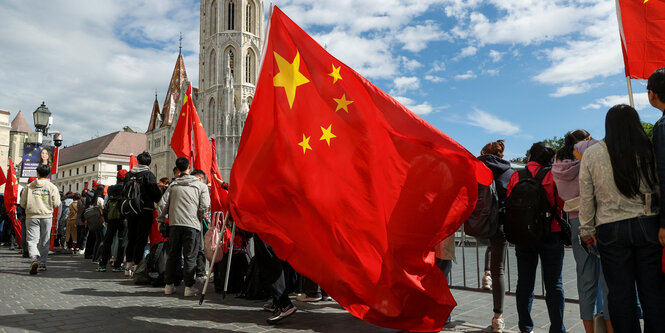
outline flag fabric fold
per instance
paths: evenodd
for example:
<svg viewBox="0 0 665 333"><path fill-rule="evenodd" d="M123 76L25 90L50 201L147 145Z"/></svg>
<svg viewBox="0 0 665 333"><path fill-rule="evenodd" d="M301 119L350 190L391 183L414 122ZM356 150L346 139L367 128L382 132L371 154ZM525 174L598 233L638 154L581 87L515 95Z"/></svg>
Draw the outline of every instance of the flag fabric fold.
<svg viewBox="0 0 665 333"><path fill-rule="evenodd" d="M659 0L616 0L616 5L626 76L635 79L647 79L657 69L665 66L665 1Z"/></svg>
<svg viewBox="0 0 665 333"><path fill-rule="evenodd" d="M227 210L223 204L228 194L227 191L221 188L221 183L223 180L220 172L219 171L216 155L216 140L213 138L211 138L211 167L210 172L212 177L209 181L211 184L211 212L223 211L226 215Z"/></svg>
<svg viewBox="0 0 665 333"><path fill-rule="evenodd" d="M434 264L434 246L447 236L455 232L475 207L478 183L489 184L492 180L491 172L469 152L449 137L420 118L329 53L274 5L269 22L269 30L256 92L243 131L237 155L231 172L229 202L234 219L242 229L256 233L299 272L316 282L348 311L363 320L382 326L413 331L439 331L455 304L442 273Z"/></svg>
<svg viewBox="0 0 665 333"><path fill-rule="evenodd" d="M191 158L192 146L191 134L192 126L192 121L191 114L195 110L193 102L191 98L191 82L187 89L183 104L177 118L176 126L172 135L170 145L177 157L185 157L189 159Z"/></svg>
<svg viewBox="0 0 665 333"><path fill-rule="evenodd" d="M194 155L193 164L194 168L203 170L205 173L209 181L211 177L212 155L212 151L209 140L202 123L194 106L192 102L190 114L194 145ZM187 95L190 100L192 95ZM190 87L191 89L191 82Z"/></svg>
<svg viewBox="0 0 665 333"><path fill-rule="evenodd" d="M0 185L5 184L7 179L4 172L2 168L0 166Z"/></svg>
<svg viewBox="0 0 665 333"><path fill-rule="evenodd" d="M20 222L17 217L17 213L18 187L18 181L12 159L9 157L9 164L6 179L4 197L5 208L13 226L15 232L15 236L19 245L21 245L22 241L21 237L22 227Z"/></svg>

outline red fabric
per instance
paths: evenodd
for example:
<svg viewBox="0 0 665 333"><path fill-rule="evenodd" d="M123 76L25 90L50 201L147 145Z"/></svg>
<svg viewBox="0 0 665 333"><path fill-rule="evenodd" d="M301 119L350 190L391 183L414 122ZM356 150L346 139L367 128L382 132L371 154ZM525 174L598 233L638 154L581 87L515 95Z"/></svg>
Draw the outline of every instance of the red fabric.
<svg viewBox="0 0 665 333"><path fill-rule="evenodd" d="M7 181L5 185L4 200L6 211L7 211L13 226L18 244L22 244L21 239L22 226L16 215L16 210L18 195L18 182L15 171L12 159L9 157L9 165L6 178Z"/></svg>
<svg viewBox="0 0 665 333"><path fill-rule="evenodd" d="M165 239L161 234L159 231L159 225L156 219L157 219L158 214L157 210L153 210L153 222L150 230L149 237L150 247L157 243L165 240ZM164 222L168 223L168 220Z"/></svg>
<svg viewBox="0 0 665 333"><path fill-rule="evenodd" d="M651 0L646 2L642 0L618 0L617 10L620 18L619 23L625 69L625 75L635 79L647 79L657 69L665 66L665 1L659 0Z"/></svg>
<svg viewBox="0 0 665 333"><path fill-rule="evenodd" d="M543 179L542 184L547 194L547 199L550 206L554 206L554 201L556 197L557 202L557 206L560 212L564 204L563 200L558 196L558 194L555 182L554 182L552 173L550 170ZM542 167L538 162L531 161L527 163L526 167L531 173L534 177ZM507 189L507 196L510 196L511 190L519 180L519 172L514 172L511 177L508 184ZM551 228L551 232L561 232L561 227L553 217Z"/></svg>
<svg viewBox="0 0 665 333"><path fill-rule="evenodd" d="M58 167L59 147L55 147L54 150L53 157L53 161L52 173L53 175L57 174L58 168Z"/></svg>
<svg viewBox="0 0 665 333"><path fill-rule="evenodd" d="M130 154L130 158L129 169L130 171L134 166L138 164L138 161L135 155L134 154Z"/></svg>
<svg viewBox="0 0 665 333"><path fill-rule="evenodd" d="M223 206L223 203L227 196L228 192L221 188L222 177L219 171L216 155L217 148L216 147L216 142L214 138L211 138L211 171L212 179L210 179L211 187L211 212L223 211L225 213L228 211L227 207Z"/></svg>
<svg viewBox="0 0 665 333"><path fill-rule="evenodd" d="M0 166L0 185L5 184L6 182L6 177L2 168Z"/></svg>
<svg viewBox="0 0 665 333"><path fill-rule="evenodd" d="M233 217L241 229L256 233L299 272L315 281L353 315L376 325L413 331L439 331L456 303L449 291L443 274L434 264L434 246L457 229L468 218L477 201L477 183L490 184L493 176L486 166L455 141L417 116L357 73L333 57L275 6L270 21L270 28L256 93L249 112L231 174L229 198ZM302 84L303 76L307 82L295 87L278 86L297 77ZM324 130L330 128L335 136L328 141L321 138ZM340 68L341 79L335 80L330 74L334 67ZM308 136L310 149L303 150Z"/></svg>
<svg viewBox="0 0 665 333"><path fill-rule="evenodd" d="M191 158L191 146L192 142L191 137L191 132L192 126L190 113L195 112L194 105L191 96L191 83L187 89L186 94L182 108L181 108L171 140L171 147L178 158L179 157L184 157Z"/></svg>
<svg viewBox="0 0 665 333"><path fill-rule="evenodd" d="M212 151L209 140L198 114L192 103L192 112L190 112L191 122L193 132L194 148L194 157L193 162L194 168L203 170L209 180L211 177L212 155ZM190 100L192 95L187 95Z"/></svg>

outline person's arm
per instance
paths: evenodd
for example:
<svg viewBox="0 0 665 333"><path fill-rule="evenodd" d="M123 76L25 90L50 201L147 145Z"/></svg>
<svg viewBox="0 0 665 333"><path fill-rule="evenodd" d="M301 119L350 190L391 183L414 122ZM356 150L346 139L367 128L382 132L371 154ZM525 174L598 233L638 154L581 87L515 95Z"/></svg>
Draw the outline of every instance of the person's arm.
<svg viewBox="0 0 665 333"><path fill-rule="evenodd" d="M660 207L659 222L660 226L659 233L659 238L661 245L665 246L665 123L659 119L653 128L653 144L656 162L657 175L659 180L659 209Z"/></svg>
<svg viewBox="0 0 665 333"><path fill-rule="evenodd" d="M197 213L199 220L201 220L205 217L207 217L207 215L210 205L210 197L209 192L206 185L203 185L199 191L199 204Z"/></svg>
<svg viewBox="0 0 665 333"><path fill-rule="evenodd" d="M59 192L56 186L54 185L53 184L51 191L52 209L54 209L61 206L61 200Z"/></svg>
<svg viewBox="0 0 665 333"><path fill-rule="evenodd" d="M157 181L155 175L151 173L153 172L148 172L146 177L146 187L149 193L149 198L155 203L159 203L162 196L162 192L161 191L157 185Z"/></svg>
<svg viewBox="0 0 665 333"><path fill-rule="evenodd" d="M28 192L27 186L24 188L23 188L20 194L20 203L21 207L26 207L27 205L27 190Z"/></svg>
<svg viewBox="0 0 665 333"><path fill-rule="evenodd" d="M157 221L160 222L164 222L169 209L169 204L170 192L172 187L169 187L161 197L158 207L158 214Z"/></svg>
<svg viewBox="0 0 665 333"><path fill-rule="evenodd" d="M580 207L579 211L580 229L580 237L588 244L595 243L595 222L596 212L595 189L590 171L589 158L583 158L581 162L579 180L580 192Z"/></svg>

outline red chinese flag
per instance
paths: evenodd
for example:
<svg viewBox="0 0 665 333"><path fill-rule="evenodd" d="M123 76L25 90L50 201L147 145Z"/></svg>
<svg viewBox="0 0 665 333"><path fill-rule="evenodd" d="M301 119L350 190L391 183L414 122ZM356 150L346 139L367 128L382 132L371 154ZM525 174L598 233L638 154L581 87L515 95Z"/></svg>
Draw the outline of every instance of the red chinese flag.
<svg viewBox="0 0 665 333"><path fill-rule="evenodd" d="M196 111L191 96L191 82L187 89L182 108L181 108L171 140L171 147L178 158L179 157L185 157L189 159L191 156L191 129L192 131L191 113Z"/></svg>
<svg viewBox="0 0 665 333"><path fill-rule="evenodd" d="M129 169L130 171L136 164L137 166L138 162L137 158L134 154L130 154L130 158Z"/></svg>
<svg viewBox="0 0 665 333"><path fill-rule="evenodd" d="M235 220L242 229L256 233L299 272L316 282L353 315L376 325L413 331L439 331L456 303L449 291L443 274L434 264L434 246L453 232L468 218L476 203L478 181L488 185L492 180L491 172L466 149L416 115L330 54L277 8L273 7L257 90L243 131L237 155L231 171L230 206Z"/></svg>
<svg viewBox="0 0 665 333"><path fill-rule="evenodd" d="M192 112L190 112L191 118L191 123L193 132L194 150L194 157L193 164L194 168L203 170L206 174L207 178L210 180L211 176L210 172L212 164L212 151L209 140L202 123L192 102L191 108ZM187 96L191 99L191 95Z"/></svg>
<svg viewBox="0 0 665 333"><path fill-rule="evenodd" d="M53 158L53 165L51 174L55 175L56 173L57 175L58 167L59 151L59 147L55 147L54 149Z"/></svg>
<svg viewBox="0 0 665 333"><path fill-rule="evenodd" d="M665 1L659 0L617 0L617 12L626 76L635 79L647 79L655 70L665 66Z"/></svg>
<svg viewBox="0 0 665 333"><path fill-rule="evenodd" d="M12 159L9 157L9 165L6 179L7 179L5 186L4 199L5 207L14 228L15 234L18 244L22 244L21 241L21 233L22 229L21 224L16 215L16 209L18 197L18 182L15 171Z"/></svg>
<svg viewBox="0 0 665 333"><path fill-rule="evenodd" d="M6 182L6 177L2 168L0 166L0 185L5 184Z"/></svg>
<svg viewBox="0 0 665 333"><path fill-rule="evenodd" d="M223 205L223 203L226 198L228 194L226 190L222 189L221 186L222 177L219 171L216 155L216 142L214 138L211 138L211 161L212 161L210 174L211 172L212 179L210 179L211 187L211 211L213 212L222 211L227 212Z"/></svg>

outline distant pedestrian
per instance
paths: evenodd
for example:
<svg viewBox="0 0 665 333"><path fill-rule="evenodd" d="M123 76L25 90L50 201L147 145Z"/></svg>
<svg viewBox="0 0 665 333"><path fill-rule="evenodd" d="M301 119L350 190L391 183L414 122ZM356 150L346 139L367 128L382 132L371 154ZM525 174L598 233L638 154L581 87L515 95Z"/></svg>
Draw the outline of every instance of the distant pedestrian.
<svg viewBox="0 0 665 333"><path fill-rule="evenodd" d="M72 193L72 198L73 202L70 204L67 219L67 224L65 229L64 244L67 244L69 241L69 248L73 251L78 251L77 237L78 235L76 222L78 214L78 205L81 198L80 194L76 193Z"/></svg>
<svg viewBox="0 0 665 333"><path fill-rule="evenodd" d="M48 178L51 172L50 166L45 165L41 165L37 167L38 179L28 185L25 191L22 192L20 202L22 207L25 207L27 233L26 231L29 253L32 260L30 271L31 275L37 274L38 270L45 271L47 262L50 242L50 235L52 223L53 209L61 204L59 192L56 186L51 183Z"/></svg>
<svg viewBox="0 0 665 333"><path fill-rule="evenodd" d="M108 192L108 197L104 206L104 218L107 224L107 229L104 237L101 260L97 269L98 272L104 272L108 269L106 267L111 257L111 250L114 237L117 235L118 246L116 256L113 267L113 272L122 272L123 270L121 266L124 261L124 255L127 238L127 222L120 212L120 204L122 197L123 181L128 170L122 169L117 172L116 184L109 187Z"/></svg>
<svg viewBox="0 0 665 333"><path fill-rule="evenodd" d="M195 296L200 292L194 285L196 281L195 276L197 265L197 257L201 244L200 238L201 222L208 212L210 204L210 198L207 186L196 177L190 175L189 162L186 158L181 157L176 160L176 165L181 175L172 182L160 200L159 207L160 215L157 219L162 223L167 213L169 220L168 234L169 238L169 254L167 259L165 275L165 294L171 294L175 292L176 271L181 262L181 257L184 257L183 277L185 282L184 296Z"/></svg>

